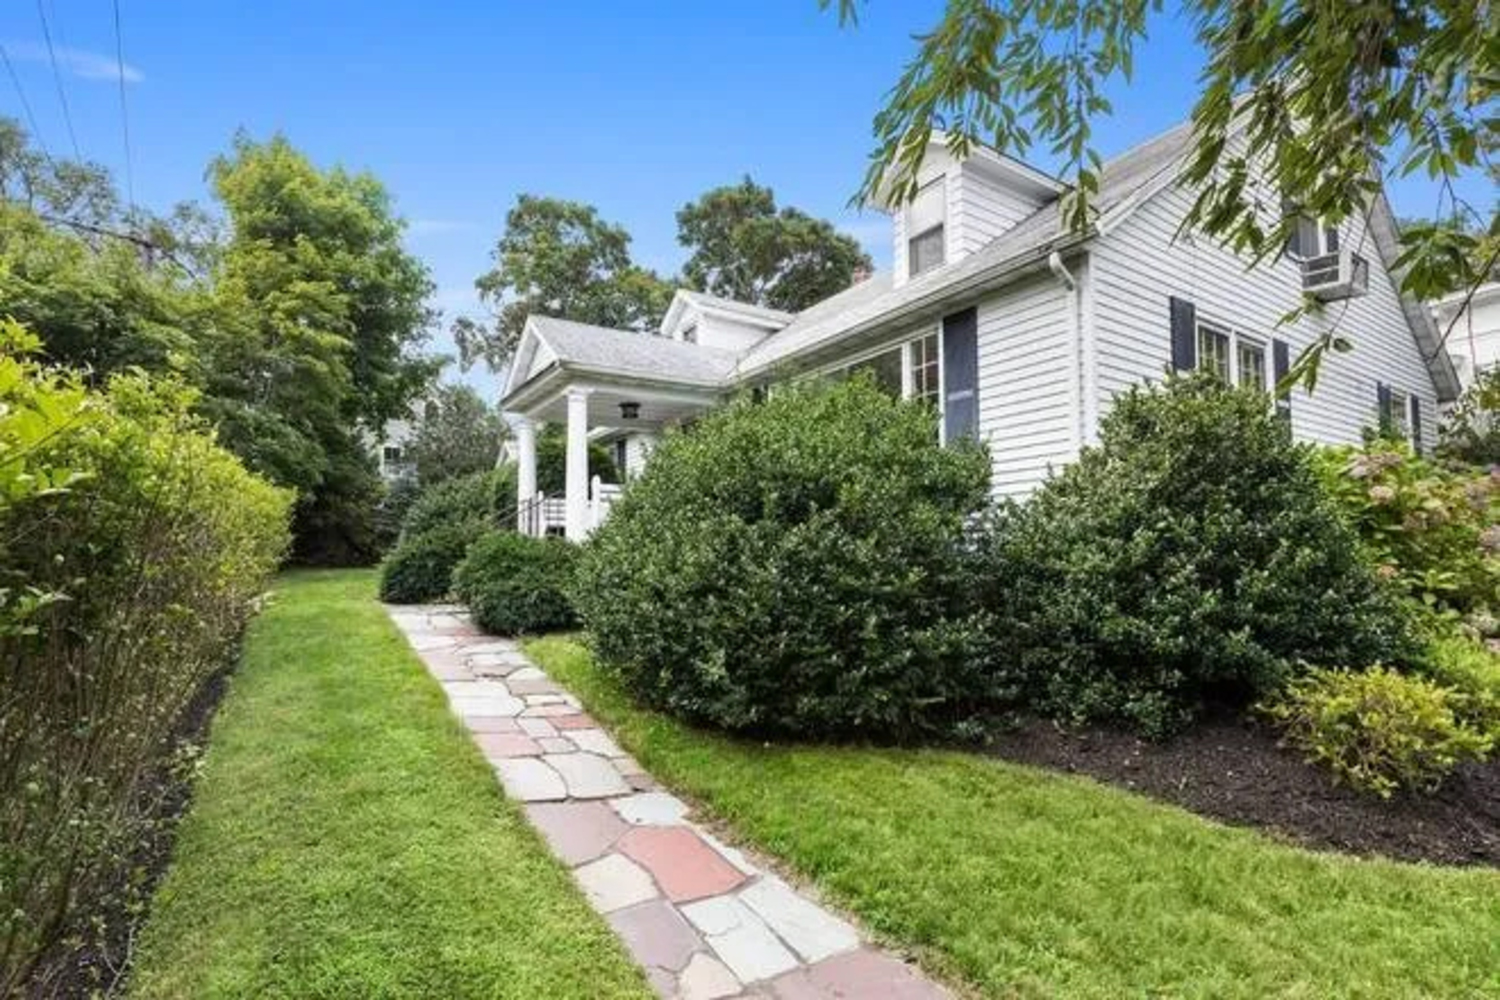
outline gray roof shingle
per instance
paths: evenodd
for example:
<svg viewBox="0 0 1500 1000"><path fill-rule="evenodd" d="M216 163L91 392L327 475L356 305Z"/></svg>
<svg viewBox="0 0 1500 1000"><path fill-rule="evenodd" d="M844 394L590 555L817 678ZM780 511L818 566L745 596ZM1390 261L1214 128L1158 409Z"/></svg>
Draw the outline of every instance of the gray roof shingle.
<svg viewBox="0 0 1500 1000"><path fill-rule="evenodd" d="M738 357L733 352L644 333L637 333L544 316L532 316L531 321L540 339L564 366L581 367L609 373L700 385L718 385L730 374Z"/></svg>

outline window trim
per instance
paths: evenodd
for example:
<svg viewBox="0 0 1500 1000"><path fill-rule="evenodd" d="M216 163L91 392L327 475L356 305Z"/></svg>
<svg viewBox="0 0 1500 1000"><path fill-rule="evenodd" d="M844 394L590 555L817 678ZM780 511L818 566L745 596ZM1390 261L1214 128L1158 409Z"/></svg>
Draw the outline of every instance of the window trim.
<svg viewBox="0 0 1500 1000"><path fill-rule="evenodd" d="M1242 381L1240 358L1241 345L1251 347L1260 353L1263 376L1259 385L1249 386L1267 394L1271 393L1272 370L1270 341L1263 337L1248 333L1232 325L1203 318L1200 314L1195 320L1196 370L1208 370L1204 363L1203 338L1205 330L1225 338L1227 350L1227 381L1230 386L1238 388L1248 387Z"/></svg>
<svg viewBox="0 0 1500 1000"><path fill-rule="evenodd" d="M1414 395L1395 385L1388 384L1386 388L1389 397L1390 431L1394 433L1403 441L1414 446L1411 415L1411 401Z"/></svg>

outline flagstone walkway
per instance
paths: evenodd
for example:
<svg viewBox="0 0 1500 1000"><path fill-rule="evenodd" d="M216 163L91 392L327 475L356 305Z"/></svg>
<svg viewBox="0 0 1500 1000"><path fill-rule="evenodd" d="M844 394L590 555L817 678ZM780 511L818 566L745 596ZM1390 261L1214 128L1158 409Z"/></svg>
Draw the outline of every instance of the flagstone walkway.
<svg viewBox="0 0 1500 1000"><path fill-rule="evenodd" d="M449 606L391 607L388 612L448 695L449 703L493 766L509 797L523 801L528 816L638 961L661 997L687 1000L752 997L785 1000L938 1000L950 995L897 958L863 941L857 929L692 821L688 806L663 790L584 712L579 702L525 657L515 642L477 633L460 608Z"/></svg>

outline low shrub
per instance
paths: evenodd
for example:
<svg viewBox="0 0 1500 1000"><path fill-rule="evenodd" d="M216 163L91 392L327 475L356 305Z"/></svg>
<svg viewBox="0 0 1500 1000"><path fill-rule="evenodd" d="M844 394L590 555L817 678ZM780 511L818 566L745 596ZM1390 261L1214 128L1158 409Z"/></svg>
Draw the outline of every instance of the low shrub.
<svg viewBox="0 0 1500 1000"><path fill-rule="evenodd" d="M412 506L423 492L413 477L401 477L388 484L376 509L375 528L381 551L388 551L399 539L402 526Z"/></svg>
<svg viewBox="0 0 1500 1000"><path fill-rule="evenodd" d="M1500 746L1500 656L1469 637L1461 635L1443 635L1430 644L1422 665L1423 673L1449 690L1449 699L1456 716L1462 721L1487 734Z"/></svg>
<svg viewBox="0 0 1500 1000"><path fill-rule="evenodd" d="M1306 446L1296 445L1262 394L1228 388L1208 375L1197 375L1123 393L1101 425L1101 442L1046 483L1024 506L1003 510L987 552L986 586L1006 653L1003 664L1032 710L1056 718L1120 721L1150 736L1162 736L1184 725L1209 705L1243 707L1278 688L1302 661L1322 666L1402 660L1415 651L1402 601L1365 564L1357 539L1321 486Z"/></svg>
<svg viewBox="0 0 1500 1000"><path fill-rule="evenodd" d="M473 544L453 575L455 594L467 605L476 623L487 632L504 635L546 632L573 626L577 620L568 594L576 561L576 546L557 538L535 538L504 531L486 534Z"/></svg>
<svg viewBox="0 0 1500 1000"><path fill-rule="evenodd" d="M160 787L151 780L180 760L172 740L185 709L207 679L231 663L235 643L269 574L288 547L291 495L248 473L192 414L194 395L174 382L117 375L102 392L88 389L77 374L43 367L31 359L38 342L12 324L0 324L0 547L0 952L0 996L22 995L27 978L64 933L105 934L98 906L104 894L115 896L111 914L140 904L127 894L140 880L128 867L131 851L158 815Z"/></svg>
<svg viewBox="0 0 1500 1000"><path fill-rule="evenodd" d="M1286 744L1304 753L1310 761L1329 767L1339 779L1355 787L1388 798L1397 790L1432 791L1462 762L1483 760L1494 747L1494 739L1459 718L1451 691L1430 680L1408 676L1381 666L1358 672L1318 669L1289 683L1287 689L1264 706L1265 713L1283 730Z"/></svg>
<svg viewBox="0 0 1500 1000"><path fill-rule="evenodd" d="M889 399L862 378L838 385L787 387L760 405L743 399L713 413L688 431L668 435L582 552L575 598L600 660L639 698L683 717L732 729L827 735L857 732L891 740L954 727L994 705L996 695L988 669L988 619L976 601L964 526L986 500L989 459L976 447L939 448L931 409Z"/></svg>
<svg viewBox="0 0 1500 1000"><path fill-rule="evenodd" d="M1448 467L1416 455L1407 444L1377 439L1363 446L1324 450L1320 467L1328 488L1359 535L1383 574L1400 585L1409 595L1437 611L1455 613L1493 628L1492 613L1500 604L1500 473L1456 465Z"/></svg>
<svg viewBox="0 0 1500 1000"><path fill-rule="evenodd" d="M408 604L441 600L451 593L453 570L463 559L470 544L483 534L485 527L480 521L467 520L436 526L415 535L404 536L380 564L379 598L389 603Z"/></svg>
<svg viewBox="0 0 1500 1000"><path fill-rule="evenodd" d="M423 534L434 528L469 521L488 523L494 520L496 495L494 470L444 480L424 488L410 505L401 525L401 538L406 539Z"/></svg>

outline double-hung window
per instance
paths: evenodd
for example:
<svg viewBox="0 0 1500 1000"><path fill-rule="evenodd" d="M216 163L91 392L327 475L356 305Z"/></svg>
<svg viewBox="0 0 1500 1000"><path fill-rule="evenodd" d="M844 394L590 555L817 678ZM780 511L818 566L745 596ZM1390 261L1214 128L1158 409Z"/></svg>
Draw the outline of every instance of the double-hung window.
<svg viewBox="0 0 1500 1000"><path fill-rule="evenodd" d="M908 250L908 272L912 278L945 262L945 237L946 191L944 178L940 177L921 188L906 209L905 220Z"/></svg>
<svg viewBox="0 0 1500 1000"><path fill-rule="evenodd" d="M911 342L908 346L908 363L910 371L910 398L938 407L940 403L940 364L939 337L937 333L932 333Z"/></svg>
<svg viewBox="0 0 1500 1000"><path fill-rule="evenodd" d="M1269 391L1268 378L1267 349L1264 342L1250 338L1226 326L1201 321L1197 327L1197 355L1199 368L1211 372L1226 384Z"/></svg>

